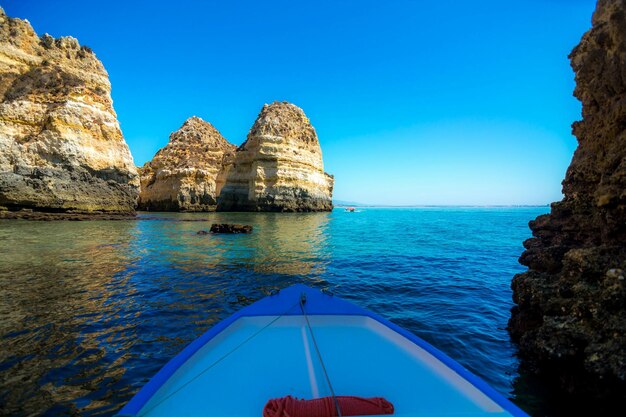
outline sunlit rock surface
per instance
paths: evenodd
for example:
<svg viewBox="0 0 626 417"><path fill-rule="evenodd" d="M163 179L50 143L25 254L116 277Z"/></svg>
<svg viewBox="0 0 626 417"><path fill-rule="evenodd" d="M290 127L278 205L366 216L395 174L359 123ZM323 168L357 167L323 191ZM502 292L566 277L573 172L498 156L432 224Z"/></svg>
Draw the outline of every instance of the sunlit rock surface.
<svg viewBox="0 0 626 417"><path fill-rule="evenodd" d="M133 213L138 193L139 179L128 147L124 140L112 104L108 75L102 64L88 47L82 46L72 37L53 38L47 34L39 37L27 21L8 17L0 10L0 205L11 209L26 208L47 211L108 212Z"/></svg>
<svg viewBox="0 0 626 417"><path fill-rule="evenodd" d="M228 142L210 123L194 116L185 121L181 128L170 135L169 143L157 153L153 159L141 168L141 189L139 203L139 210L168 211L210 211L215 210L218 195L225 181L225 174L224 170L225 160L232 157L236 147Z"/></svg>
<svg viewBox="0 0 626 417"><path fill-rule="evenodd" d="M334 178L324 172L321 149L316 132L301 108L287 102L275 102L264 106L249 133L246 141L237 150L232 164L226 166L227 172L226 182L218 199L218 211L285 211L289 212L312 211L331 211Z"/></svg>
<svg viewBox="0 0 626 417"><path fill-rule="evenodd" d="M575 96L582 101L582 120L572 126L579 143L563 184L564 199L552 205L551 213L539 217L530 223L534 237L523 243L526 249L519 261L530 269L515 277L512 286L517 307L513 309L510 325L511 335L518 341L523 362L538 371L554 374L566 390L578 393L591 392L600 396L616 396L626 401L626 105L626 0L599 0L593 19L593 26L570 55L571 64L576 74Z"/></svg>

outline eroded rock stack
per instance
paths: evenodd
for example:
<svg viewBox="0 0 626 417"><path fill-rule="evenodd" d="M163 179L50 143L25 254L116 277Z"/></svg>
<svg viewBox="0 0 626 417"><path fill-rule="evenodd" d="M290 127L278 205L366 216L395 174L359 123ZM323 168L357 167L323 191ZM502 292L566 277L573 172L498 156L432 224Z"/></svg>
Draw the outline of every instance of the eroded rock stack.
<svg viewBox="0 0 626 417"><path fill-rule="evenodd" d="M228 173L225 184L218 199L218 211L285 211L289 212L308 211L328 211L332 209L332 193L334 178L324 172L321 149L316 132L303 110L292 104L284 102L276 102L264 106L249 133L246 141L238 148L231 166L227 166Z"/></svg>
<svg viewBox="0 0 626 417"><path fill-rule="evenodd" d="M138 193L139 179L128 147L124 140L112 104L108 75L102 64L88 47L82 46L72 37L54 38L46 34L39 38L27 21L8 17L0 7L0 205L10 209L26 208L49 211L106 212L133 213Z"/></svg>
<svg viewBox="0 0 626 417"><path fill-rule="evenodd" d="M576 74L575 96L582 101L583 120L573 124L573 131L579 143L563 183L564 199L552 205L551 213L539 217L530 223L534 237L523 243L526 249L519 261L530 270L516 276L513 281L515 307L510 322L510 333L519 343L521 357L534 369L554 374L564 387L579 393L591 391L599 395L617 395L626 400L626 95L626 0L600 0L592 20L593 26L570 55L571 64Z"/></svg>
<svg viewBox="0 0 626 417"><path fill-rule="evenodd" d="M228 142L211 124L195 116L188 119L179 130L171 134L169 143L157 153L153 159L141 168L141 191L138 205L140 210L167 211L210 211L215 210L218 195L225 181L225 167L235 151L236 147Z"/></svg>

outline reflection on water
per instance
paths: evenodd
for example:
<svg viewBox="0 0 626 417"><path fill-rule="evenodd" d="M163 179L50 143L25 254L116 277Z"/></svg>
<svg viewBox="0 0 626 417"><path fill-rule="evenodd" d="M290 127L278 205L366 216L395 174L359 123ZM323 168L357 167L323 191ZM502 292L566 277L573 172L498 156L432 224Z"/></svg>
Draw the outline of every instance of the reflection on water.
<svg viewBox="0 0 626 417"><path fill-rule="evenodd" d="M46 222L0 221L0 411L4 414L112 413L168 359L213 323L275 289L297 282L320 282L327 260L325 226L330 216L327 212L303 215L256 214L150 215L158 220L101 222ZM255 231L252 235L196 235L216 221L253 224Z"/></svg>
<svg viewBox="0 0 626 417"><path fill-rule="evenodd" d="M261 213L147 214L139 221L46 222L0 221L0 415L57 415L61 414L112 415L156 372L187 344L218 321L276 289L297 283L330 288L337 294L384 315L436 345L505 394L510 394L517 367L514 350L504 329L511 304L510 278L522 269L517 263L522 241L528 236L527 221L546 209L450 209L364 210L358 214L343 212L299 214ZM208 230L212 222L253 224L254 232L249 235L197 235L198 230Z"/></svg>
<svg viewBox="0 0 626 417"><path fill-rule="evenodd" d="M328 255L326 239L329 214L325 213L308 213L299 215L274 213L274 214L262 217L257 223L260 233L254 235L255 239L251 240L254 256L252 264L258 273L267 274L305 275L313 279L319 279L325 271L328 260ZM258 241L263 238L263 242Z"/></svg>
<svg viewBox="0 0 626 417"><path fill-rule="evenodd" d="M4 414L37 414L46 410L53 414L60 409L58 405L70 398L83 398L83 403L71 405L86 410L111 405L107 398L111 389L124 374L124 364L127 354L124 345L134 338L131 321L121 319L120 312L128 311L128 293L133 291L123 274L127 266L133 262L130 242L135 234L135 222L109 222L104 228L101 222L63 223L15 222L5 221L0 225L0 334L1 391L0 398Z"/></svg>

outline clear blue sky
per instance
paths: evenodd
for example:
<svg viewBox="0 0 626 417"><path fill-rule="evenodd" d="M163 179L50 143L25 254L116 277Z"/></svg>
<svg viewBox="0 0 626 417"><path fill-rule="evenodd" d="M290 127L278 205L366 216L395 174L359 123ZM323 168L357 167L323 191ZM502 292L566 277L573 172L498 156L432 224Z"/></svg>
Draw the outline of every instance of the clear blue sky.
<svg viewBox="0 0 626 417"><path fill-rule="evenodd" d="M168 135L194 114L214 124L230 142L241 144L264 102L287 100L303 108L318 131L327 172L336 175L335 198L367 203L405 204L545 204L561 198L561 182L576 145L569 125L580 117L580 105L572 95L574 83L567 55L590 25L594 0L368 1L117 1L99 2L85 1L0 0L8 15L28 19L40 35L47 32L54 36L71 35L94 50L110 74L115 109L137 165L142 165L167 143Z"/></svg>

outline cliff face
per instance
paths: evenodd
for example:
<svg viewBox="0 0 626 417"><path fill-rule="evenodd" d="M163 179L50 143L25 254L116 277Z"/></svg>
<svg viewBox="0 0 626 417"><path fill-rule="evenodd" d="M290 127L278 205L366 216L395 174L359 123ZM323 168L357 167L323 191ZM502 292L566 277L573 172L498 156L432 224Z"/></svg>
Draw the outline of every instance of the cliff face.
<svg viewBox="0 0 626 417"><path fill-rule="evenodd" d="M622 399L626 397L626 222L626 0L600 0L592 20L593 25L570 55L571 64L576 74L575 96L582 101L582 120L573 124L573 131L579 143L563 184L564 200L552 205L551 213L529 223L534 237L523 243L526 249L519 261L530 270L514 277L512 286L517 307L513 309L509 325L513 338L519 342L521 358L537 370L554 372L567 389L578 392L595 389L607 395L615 386L620 387Z"/></svg>
<svg viewBox="0 0 626 417"><path fill-rule="evenodd" d="M11 209L28 208L47 211L114 212L133 212L138 192L139 180L129 149L124 140L112 104L108 75L103 66L89 48L79 45L76 39L69 37L55 39L48 35L38 36L27 21L7 17L0 7L0 205Z"/></svg>
<svg viewBox="0 0 626 417"><path fill-rule="evenodd" d="M232 157L236 147L228 142L212 125L195 116L186 121L179 130L171 134L169 143L157 153L153 159L141 168L141 189L139 201L139 209L161 211L213 211L217 203L217 197L225 181L224 165L226 160Z"/></svg>
<svg viewBox="0 0 626 417"><path fill-rule="evenodd" d="M227 178L218 200L218 211L332 211L332 193L334 178L324 172L321 149L315 130L302 110L295 105L284 102L275 102L264 106L249 133L246 141L237 150L232 164L227 164Z"/></svg>

